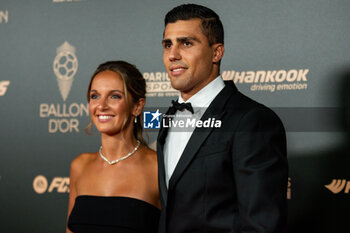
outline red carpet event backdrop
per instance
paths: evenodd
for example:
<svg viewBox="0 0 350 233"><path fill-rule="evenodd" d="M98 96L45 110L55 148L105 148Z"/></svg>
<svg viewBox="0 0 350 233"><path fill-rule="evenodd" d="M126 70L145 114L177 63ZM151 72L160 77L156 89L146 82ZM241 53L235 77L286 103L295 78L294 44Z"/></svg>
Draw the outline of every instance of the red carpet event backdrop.
<svg viewBox="0 0 350 233"><path fill-rule="evenodd" d="M69 184L69 164L79 153L99 151L100 141L95 129L90 136L83 132L89 121L88 105L85 97L90 77L99 64L108 60L124 60L134 64L139 68L147 82L147 111L164 111L179 94L171 86L162 61L162 38L164 16L170 9L187 1L154 0L132 1L110 0L38 0L32 1L0 0L0 179L0 233L59 233L65 231ZM287 130L289 169L288 193L289 211L289 233L349 232L350 182L349 136L350 112L350 81L350 0L297 0L293 1L279 0L264 1L244 0L197 1L191 2L204 5L216 11L220 16L225 28L225 54L221 64L221 74L224 80L232 80L243 93L275 110L284 123ZM158 129L148 130L149 145L154 148Z"/></svg>

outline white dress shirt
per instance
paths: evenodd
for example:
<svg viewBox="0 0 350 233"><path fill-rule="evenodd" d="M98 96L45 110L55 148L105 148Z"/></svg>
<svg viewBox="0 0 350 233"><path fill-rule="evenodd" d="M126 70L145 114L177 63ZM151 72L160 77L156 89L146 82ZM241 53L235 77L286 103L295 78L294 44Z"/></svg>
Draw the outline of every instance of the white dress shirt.
<svg viewBox="0 0 350 233"><path fill-rule="evenodd" d="M177 128L170 127L167 136L164 147L164 154L165 174L166 184L168 188L170 178L173 173L180 158L195 128L185 128L181 130ZM183 111L177 111L172 121L176 121L182 119L186 119L186 117L191 117L191 119L195 118L197 120L201 119L205 111L214 99L225 86L223 79L219 76L212 81L189 99L185 102L191 103L194 111L193 115L186 109ZM180 93L178 100L179 103L184 103Z"/></svg>

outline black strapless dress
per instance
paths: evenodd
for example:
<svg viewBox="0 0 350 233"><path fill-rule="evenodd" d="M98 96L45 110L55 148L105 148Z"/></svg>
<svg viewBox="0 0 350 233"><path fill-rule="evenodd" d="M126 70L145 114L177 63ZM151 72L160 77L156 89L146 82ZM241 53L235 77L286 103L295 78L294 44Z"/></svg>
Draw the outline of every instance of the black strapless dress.
<svg viewBox="0 0 350 233"><path fill-rule="evenodd" d="M152 233L156 233L158 230L158 223L160 214L160 210L154 206L144 201L138 199L127 197L115 197L93 196L83 195L76 198L75 203L68 221L68 226L71 231L75 233Z"/></svg>

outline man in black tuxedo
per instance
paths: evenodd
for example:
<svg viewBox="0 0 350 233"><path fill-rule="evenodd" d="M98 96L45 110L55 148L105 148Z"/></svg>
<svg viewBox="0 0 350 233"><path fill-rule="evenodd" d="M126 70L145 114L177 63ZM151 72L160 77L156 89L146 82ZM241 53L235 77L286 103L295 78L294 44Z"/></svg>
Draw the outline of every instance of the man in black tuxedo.
<svg viewBox="0 0 350 233"><path fill-rule="evenodd" d="M165 28L163 36L163 60L173 87L182 94L165 115L173 115L162 128L159 133L157 146L159 173L159 185L162 210L159 228L160 233L210 232L217 233L282 233L286 232L287 212L287 203L286 196L288 173L284 127L275 113L265 106L254 101L239 92L232 81L224 82L219 74L220 61L224 53L223 27L218 15L208 8L193 4L180 5L169 12L165 18ZM183 128L169 127L169 123L185 119L184 115L196 121L213 120L221 124L205 128L200 124L195 128Z"/></svg>

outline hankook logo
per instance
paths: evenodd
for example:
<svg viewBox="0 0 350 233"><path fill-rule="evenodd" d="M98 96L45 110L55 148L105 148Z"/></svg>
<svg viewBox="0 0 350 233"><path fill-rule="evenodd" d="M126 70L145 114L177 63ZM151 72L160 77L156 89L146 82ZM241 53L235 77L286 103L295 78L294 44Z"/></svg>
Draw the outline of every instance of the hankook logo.
<svg viewBox="0 0 350 233"><path fill-rule="evenodd" d="M42 194L46 192L46 191L50 193L54 191L55 190L59 193L68 193L69 191L69 177L54 177L49 185L48 181L46 177L42 175L39 175L35 177L33 181L33 187L34 191L38 194Z"/></svg>
<svg viewBox="0 0 350 233"><path fill-rule="evenodd" d="M332 192L332 193L337 194L343 191L344 189L344 193L348 194L350 190L350 181L348 181L345 179L333 179L331 183L327 185L324 186Z"/></svg>
<svg viewBox="0 0 350 233"><path fill-rule="evenodd" d="M56 75L59 88L62 97L64 101L66 100L69 94L73 81L73 79L77 71L78 67L78 62L77 58L75 54L75 48L66 41L61 45L61 46L57 48L56 52L56 56L54 60L53 65L54 74Z"/></svg>
<svg viewBox="0 0 350 233"><path fill-rule="evenodd" d="M291 69L289 70L269 70L247 71L242 71L230 70L222 72L222 76L224 80L233 80L234 83L241 84L250 84L250 91L267 91L271 92L280 91L289 91L306 90L308 86L307 79L307 74L309 73L309 69Z"/></svg>

